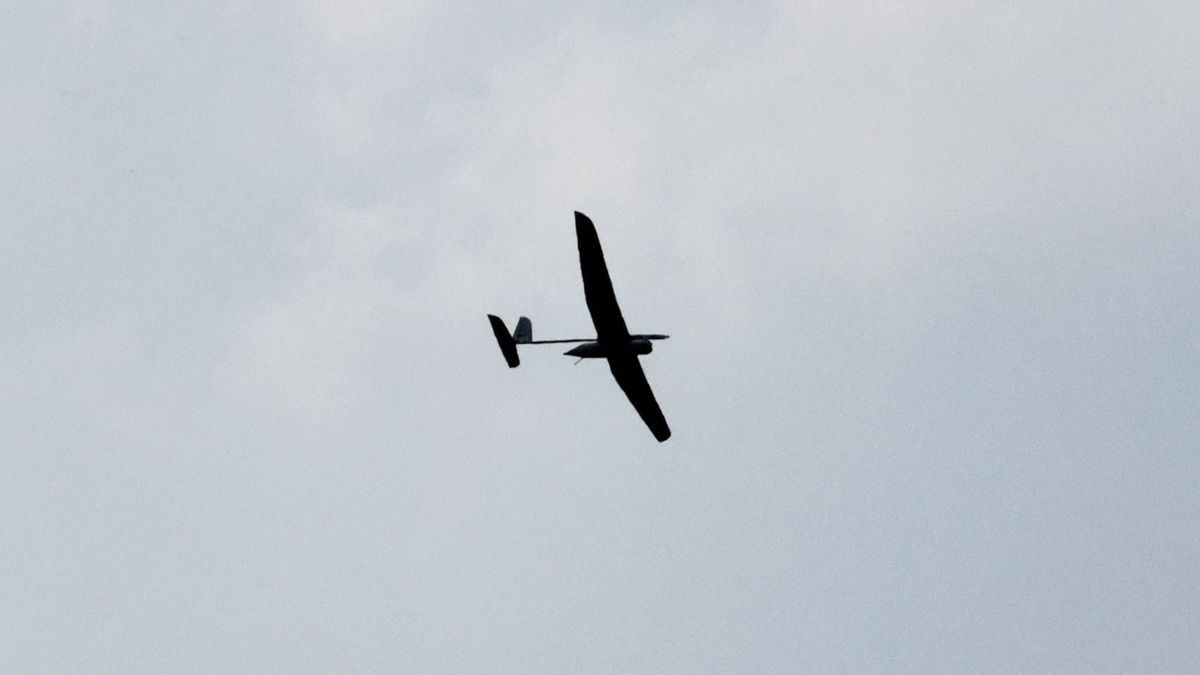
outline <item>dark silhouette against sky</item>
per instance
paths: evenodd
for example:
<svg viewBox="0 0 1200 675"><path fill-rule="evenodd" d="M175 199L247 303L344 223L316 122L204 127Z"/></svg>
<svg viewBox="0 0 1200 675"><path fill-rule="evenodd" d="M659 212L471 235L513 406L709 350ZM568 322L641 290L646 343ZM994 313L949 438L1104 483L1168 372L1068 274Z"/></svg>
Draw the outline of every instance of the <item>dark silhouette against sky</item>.
<svg viewBox="0 0 1200 675"><path fill-rule="evenodd" d="M618 305L595 226L585 214L575 211L575 221L580 263L586 301L597 333L595 339L560 339L541 341L532 340L531 321L522 316L513 334L509 335L501 319L493 314L488 317L496 339L509 366L515 368L520 364L516 345L573 342L584 343L564 353L584 359L605 358L613 376L658 442L666 441L672 434L637 358L653 350L652 340L661 340L669 337L661 334L630 334Z"/></svg>

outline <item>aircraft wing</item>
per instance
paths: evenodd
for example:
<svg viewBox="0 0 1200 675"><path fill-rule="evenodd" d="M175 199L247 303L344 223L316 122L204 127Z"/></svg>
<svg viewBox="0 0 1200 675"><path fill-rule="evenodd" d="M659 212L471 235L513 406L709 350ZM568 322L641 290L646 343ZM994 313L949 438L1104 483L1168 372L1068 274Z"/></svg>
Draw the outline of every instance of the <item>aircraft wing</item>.
<svg viewBox="0 0 1200 675"><path fill-rule="evenodd" d="M643 420L660 443L671 437L671 432L642 370L638 358L635 354L627 353L608 358L610 369L615 379Z"/></svg>
<svg viewBox="0 0 1200 675"><path fill-rule="evenodd" d="M626 340L630 336L617 302L595 227L588 217L579 212L575 212L576 227L581 269L583 279L586 302L600 342L617 342ZM635 366L640 376L641 370ZM650 396L651 403L654 397Z"/></svg>

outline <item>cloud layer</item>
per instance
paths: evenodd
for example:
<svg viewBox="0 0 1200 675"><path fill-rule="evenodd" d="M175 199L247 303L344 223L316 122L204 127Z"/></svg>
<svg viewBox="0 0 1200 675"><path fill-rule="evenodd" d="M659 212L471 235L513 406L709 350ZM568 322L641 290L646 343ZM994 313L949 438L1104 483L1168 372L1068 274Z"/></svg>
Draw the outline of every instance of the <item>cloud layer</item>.
<svg viewBox="0 0 1200 675"><path fill-rule="evenodd" d="M1200 660L1197 417L1200 261L1200 59L1196 3L828 6L820 3L509 4L506 9L364 1L135 8L108 2L25 3L1 11L0 58L0 327L0 513L0 670L554 672L1171 672ZM510 373L492 342L483 314L530 315L541 338L589 333L570 219L577 208L596 221L630 328L672 334L644 364L676 437L658 447L600 365L572 363L547 347Z"/></svg>

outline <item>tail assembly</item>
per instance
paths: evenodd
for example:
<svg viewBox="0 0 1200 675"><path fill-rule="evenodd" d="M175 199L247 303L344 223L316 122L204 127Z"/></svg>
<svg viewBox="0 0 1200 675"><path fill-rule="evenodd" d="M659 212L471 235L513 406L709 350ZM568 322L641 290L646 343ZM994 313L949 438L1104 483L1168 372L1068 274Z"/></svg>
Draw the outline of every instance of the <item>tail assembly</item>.
<svg viewBox="0 0 1200 675"><path fill-rule="evenodd" d="M506 326L498 316L488 314L488 318L500 349L509 367L514 368L520 365L517 349L517 344L529 344L532 340L532 334L531 321L526 317L520 317L517 323L516 330L510 335Z"/></svg>

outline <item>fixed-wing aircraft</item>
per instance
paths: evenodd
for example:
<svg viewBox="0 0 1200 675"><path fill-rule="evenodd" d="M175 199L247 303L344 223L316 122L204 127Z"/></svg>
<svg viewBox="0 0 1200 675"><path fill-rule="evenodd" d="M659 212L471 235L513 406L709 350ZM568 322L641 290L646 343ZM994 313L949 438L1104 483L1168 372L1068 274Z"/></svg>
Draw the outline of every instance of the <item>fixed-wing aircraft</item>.
<svg viewBox="0 0 1200 675"><path fill-rule="evenodd" d="M594 324L597 336L593 338L542 340L532 340L532 322L526 317L520 317L511 335L500 317L488 314L488 318L504 358L511 369L520 365L517 345L568 343L583 343L563 353L580 358L605 358L616 381L658 441L666 441L672 434L642 370L638 357L652 352L652 340L668 339L666 334L629 334L617 302L595 227L589 218L580 212L575 212L575 222L586 303Z"/></svg>

